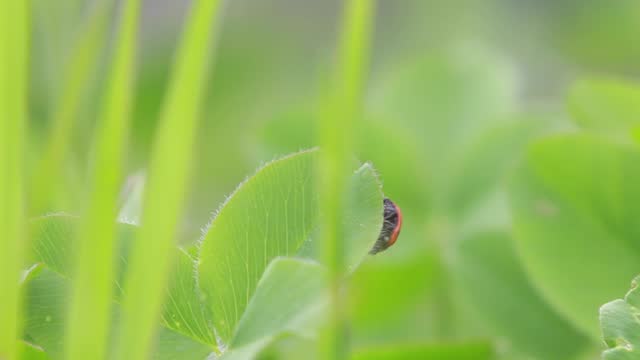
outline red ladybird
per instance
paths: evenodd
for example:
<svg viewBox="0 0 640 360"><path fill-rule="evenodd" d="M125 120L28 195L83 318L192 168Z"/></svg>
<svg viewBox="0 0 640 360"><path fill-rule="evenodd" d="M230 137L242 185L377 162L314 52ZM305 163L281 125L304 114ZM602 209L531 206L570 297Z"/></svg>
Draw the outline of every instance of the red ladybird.
<svg viewBox="0 0 640 360"><path fill-rule="evenodd" d="M402 224L402 214L400 208L388 198L384 198L383 202L384 206L383 224L378 239L372 248L369 253L372 255L385 250L394 244L399 236Z"/></svg>

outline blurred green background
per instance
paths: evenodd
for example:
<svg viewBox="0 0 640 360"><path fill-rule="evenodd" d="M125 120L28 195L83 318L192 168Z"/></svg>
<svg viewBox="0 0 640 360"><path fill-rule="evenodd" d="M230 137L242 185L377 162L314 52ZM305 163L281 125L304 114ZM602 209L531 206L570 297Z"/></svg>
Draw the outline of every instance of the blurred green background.
<svg viewBox="0 0 640 360"><path fill-rule="evenodd" d="M357 131L357 159L372 162L384 182L384 192L402 208L405 219L401 237L393 249L369 259L351 278L351 334L354 348L398 344L446 344L460 342L490 342L500 359L596 359L603 347L597 322L598 306L623 295L631 278L640 271L637 210L634 202L640 167L635 160L640 153L625 134L640 112L638 90L633 83L639 74L640 52L640 3L633 0L600 1L464 0L378 0L362 125ZM188 207L181 228L181 242L194 242L212 214L241 181L263 163L278 156L317 145L314 124L318 95L324 85L333 56L342 2L309 0L227 0L199 128ZM178 35L189 1L147 0L143 5L132 132L127 155L127 173L132 181L144 173ZM34 1L34 36L32 64L30 154L35 161L42 151L64 78L63 68L78 39L86 30L90 7L79 0L49 1ZM82 88L80 114L57 188L56 202L43 211L77 213L83 201L75 190L84 181L99 89L103 88L105 62L91 70L91 82ZM98 59L108 59L104 49Z"/></svg>

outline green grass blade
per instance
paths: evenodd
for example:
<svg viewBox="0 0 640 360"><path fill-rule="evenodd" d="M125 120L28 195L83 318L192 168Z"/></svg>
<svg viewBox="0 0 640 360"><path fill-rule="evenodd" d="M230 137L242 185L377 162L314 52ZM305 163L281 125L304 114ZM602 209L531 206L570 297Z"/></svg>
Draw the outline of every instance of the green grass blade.
<svg viewBox="0 0 640 360"><path fill-rule="evenodd" d="M64 164L73 130L87 85L97 64L101 51L105 46L110 10L113 4L113 0L100 0L87 18L64 67L62 79L63 85L60 91L60 96L56 102L51 121L52 125L51 134L45 146L43 156L34 174L31 185L30 212L39 213L48 210L47 207L51 205L52 193L55 189L55 184L59 182L59 175Z"/></svg>
<svg viewBox="0 0 640 360"><path fill-rule="evenodd" d="M168 270L170 265L175 233L184 203L185 187L188 179L199 106L203 93L210 58L214 27L221 0L199 0L193 4L173 71L151 160L142 216L142 225L131 255L131 272L126 280L123 307L124 312L116 351L117 359L146 359L160 312Z"/></svg>
<svg viewBox="0 0 640 360"><path fill-rule="evenodd" d="M0 299L0 359L16 359L19 352L16 341L21 333L20 298L18 287L23 245L25 241L24 222L24 190L23 185L24 177L24 142L27 117L27 91L29 60L28 54L30 34L30 7L28 2L6 0L0 2L0 235L0 288L2 292Z"/></svg>
<svg viewBox="0 0 640 360"><path fill-rule="evenodd" d="M345 307L341 283L345 262L342 241L344 230L341 225L343 216L343 204L346 193L347 176L353 136L360 110L364 75L367 64L370 30L374 9L373 0L351 0L346 2L342 38L339 46L338 60L329 89L330 94L319 118L319 129L320 143L323 150L319 167L320 179L319 189L320 199L320 211L323 216L321 227L323 232L324 260L328 267L328 281L331 289L329 323L321 343L322 358L333 359L345 359L347 348L346 340Z"/></svg>
<svg viewBox="0 0 640 360"><path fill-rule="evenodd" d="M116 224L117 200L122 174L122 163L131 106L136 40L140 4L139 0L128 0L123 4L119 31L115 41L116 45L95 138L95 155L88 191L88 203L79 234L77 264L68 324L66 356L70 359L105 359L111 312L112 295L114 272L114 243Z"/></svg>

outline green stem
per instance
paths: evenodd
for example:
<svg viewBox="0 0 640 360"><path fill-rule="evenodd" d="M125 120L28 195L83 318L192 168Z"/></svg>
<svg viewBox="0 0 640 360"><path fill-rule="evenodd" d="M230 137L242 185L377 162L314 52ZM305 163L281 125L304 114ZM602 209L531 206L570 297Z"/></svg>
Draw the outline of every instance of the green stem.
<svg viewBox="0 0 640 360"><path fill-rule="evenodd" d="M123 156L131 107L136 39L140 4L139 0L128 0L123 4L120 27L115 42L116 46L102 105L102 109L95 136L95 156L87 194L88 204L80 227L78 241L78 251L66 341L66 358L71 359L102 359L106 357L107 342L111 317L112 294L114 273L114 241L116 229L117 199L122 176Z"/></svg>
<svg viewBox="0 0 640 360"><path fill-rule="evenodd" d="M343 285L344 264L343 237L343 206L346 195L346 186L350 170L350 157L353 145L353 138L361 110L361 102L365 73L368 66L367 60L373 14L373 0L349 0L345 4L343 29L338 51L337 63L329 89L330 94L320 114L318 127L322 152L319 167L320 182L319 187L324 250L323 257L328 269L328 280L330 291L330 311L327 328L322 335L320 351L323 359L342 359L347 357L348 350L346 327L347 323L345 296L346 289Z"/></svg>
<svg viewBox="0 0 640 360"><path fill-rule="evenodd" d="M24 144L27 118L27 107L30 31L30 7L28 1L2 0L0 4L0 235L0 288L2 292L0 296L0 359L15 359L19 358L18 340L21 336L21 313L19 283L20 268L22 264L23 249L26 238L24 218L24 159L25 148Z"/></svg>
<svg viewBox="0 0 640 360"><path fill-rule="evenodd" d="M110 10L113 5L113 0L99 0L86 20L63 69L62 86L59 97L56 102L51 121L52 125L51 134L47 141L42 158L35 170L30 186L30 213L40 214L45 211L49 210L57 184L62 183L60 176L72 137L73 131L87 86L99 59L99 55L105 44Z"/></svg>
<svg viewBox="0 0 640 360"><path fill-rule="evenodd" d="M115 354L117 359L148 359L149 351L165 294L165 287L175 243L175 236L184 205L185 191L188 179L200 103L203 97L209 66L217 16L221 4L221 0L197 0L193 4L177 56L162 113L150 163L140 228L131 252L129 270L125 283L125 293L122 305L123 311Z"/></svg>

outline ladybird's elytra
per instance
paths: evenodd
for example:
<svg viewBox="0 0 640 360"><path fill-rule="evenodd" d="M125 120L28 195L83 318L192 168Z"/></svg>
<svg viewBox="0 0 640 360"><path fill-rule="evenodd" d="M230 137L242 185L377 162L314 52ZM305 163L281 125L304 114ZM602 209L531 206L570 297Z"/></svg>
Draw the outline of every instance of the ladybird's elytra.
<svg viewBox="0 0 640 360"><path fill-rule="evenodd" d="M384 206L383 223L378 239L372 248L369 253L373 255L385 250L394 244L399 236L402 225L402 214L400 209L394 202L387 198L384 198L383 203Z"/></svg>

